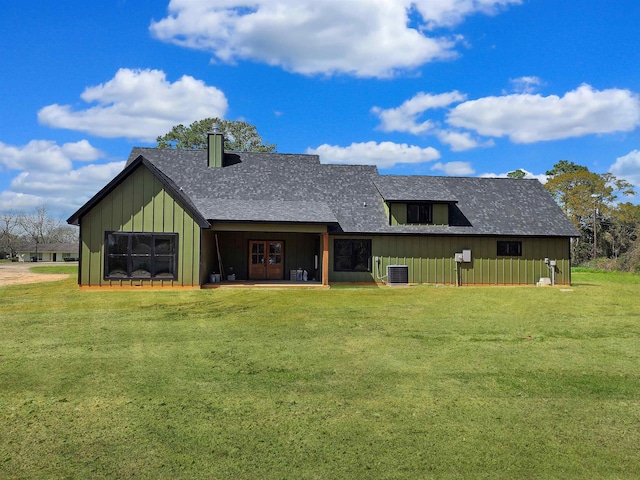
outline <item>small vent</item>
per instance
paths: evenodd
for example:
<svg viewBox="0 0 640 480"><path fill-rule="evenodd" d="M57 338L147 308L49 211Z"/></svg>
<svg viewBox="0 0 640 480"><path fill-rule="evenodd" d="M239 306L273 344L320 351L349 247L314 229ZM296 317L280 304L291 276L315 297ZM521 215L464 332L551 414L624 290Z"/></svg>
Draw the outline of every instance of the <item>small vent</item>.
<svg viewBox="0 0 640 480"><path fill-rule="evenodd" d="M387 265L387 285L408 285L408 265Z"/></svg>

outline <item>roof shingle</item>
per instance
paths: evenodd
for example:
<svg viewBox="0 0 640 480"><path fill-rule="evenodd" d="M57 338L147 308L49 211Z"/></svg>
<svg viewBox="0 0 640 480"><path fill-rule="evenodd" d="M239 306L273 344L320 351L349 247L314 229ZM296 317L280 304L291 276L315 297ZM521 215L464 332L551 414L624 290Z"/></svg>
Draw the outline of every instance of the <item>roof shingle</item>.
<svg viewBox="0 0 640 480"><path fill-rule="evenodd" d="M145 148L133 148L128 165L141 155L168 178L204 217L211 221L248 221L316 223L335 224L344 233L365 234L452 234L520 236L578 236L577 231L538 180L492 178L418 176L380 176L374 166L321 164L318 156L257 153L225 153L225 161L228 166L221 168L208 168L206 150L184 150ZM390 226L384 208L385 201L428 201L449 203L451 213L449 226Z"/></svg>

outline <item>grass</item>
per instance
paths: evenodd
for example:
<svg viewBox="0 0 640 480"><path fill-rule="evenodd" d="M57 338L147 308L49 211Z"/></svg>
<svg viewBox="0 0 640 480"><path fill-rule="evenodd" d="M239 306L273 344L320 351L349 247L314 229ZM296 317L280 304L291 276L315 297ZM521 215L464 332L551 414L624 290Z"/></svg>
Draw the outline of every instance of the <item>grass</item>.
<svg viewBox="0 0 640 480"><path fill-rule="evenodd" d="M637 276L585 271L576 273L572 289L501 287L461 288L424 286L407 288L335 288L327 291L245 290L78 292L73 274L68 281L0 288L0 478L373 478L636 478L640 468L640 307Z"/></svg>
<svg viewBox="0 0 640 480"><path fill-rule="evenodd" d="M55 274L65 274L74 275L74 278L77 278L78 267L77 264L70 265L68 264L63 264L61 265L35 266L28 269L32 272L40 274L44 273Z"/></svg>

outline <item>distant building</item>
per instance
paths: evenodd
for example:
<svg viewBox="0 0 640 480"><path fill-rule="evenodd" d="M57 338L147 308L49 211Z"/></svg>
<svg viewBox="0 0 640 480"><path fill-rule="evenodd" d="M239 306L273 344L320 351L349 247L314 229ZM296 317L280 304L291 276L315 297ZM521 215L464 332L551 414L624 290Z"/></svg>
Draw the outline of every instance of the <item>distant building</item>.
<svg viewBox="0 0 640 480"><path fill-rule="evenodd" d="M79 244L73 244L59 243L45 244L35 243L21 246L17 250L17 256L19 261L25 261L59 262L78 261L79 257Z"/></svg>

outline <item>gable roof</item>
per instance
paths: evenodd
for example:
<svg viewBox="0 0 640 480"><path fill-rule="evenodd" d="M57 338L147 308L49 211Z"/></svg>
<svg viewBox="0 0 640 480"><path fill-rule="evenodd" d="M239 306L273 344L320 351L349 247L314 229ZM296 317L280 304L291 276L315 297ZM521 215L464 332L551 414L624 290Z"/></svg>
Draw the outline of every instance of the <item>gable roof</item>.
<svg viewBox="0 0 640 480"><path fill-rule="evenodd" d="M157 177L160 181L182 207L191 214L200 227L205 228L209 226L207 220L201 216L199 212L187 196L183 194L182 190L176 183L141 155L134 159L130 158L122 172L104 187L77 211L67 219L67 223L75 225L79 225L80 219L107 195L117 187L125 178L142 165L147 168L153 175Z"/></svg>
<svg viewBox="0 0 640 480"><path fill-rule="evenodd" d="M134 148L123 172L69 219L76 221L98 201L105 190L112 189L136 165L145 164L198 218L202 227L211 222L253 222L318 223L328 225L331 231L355 234L411 234L533 236L579 236L577 231L538 180L421 176L395 176L379 175L375 166L321 164L318 156L247 152L225 153L225 168L208 168L206 150L185 150L146 148ZM385 211L384 202L428 201L450 204L450 225L415 225L391 226Z"/></svg>

